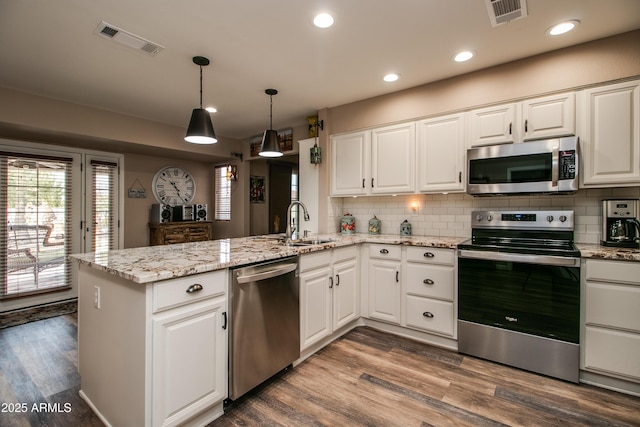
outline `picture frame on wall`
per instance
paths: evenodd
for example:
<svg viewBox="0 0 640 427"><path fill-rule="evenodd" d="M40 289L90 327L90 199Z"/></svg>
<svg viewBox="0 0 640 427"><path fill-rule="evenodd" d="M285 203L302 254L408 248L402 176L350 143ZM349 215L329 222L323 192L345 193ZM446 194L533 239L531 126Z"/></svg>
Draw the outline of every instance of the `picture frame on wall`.
<svg viewBox="0 0 640 427"><path fill-rule="evenodd" d="M250 203L265 203L265 192L266 194L265 185L265 178L261 176L250 176Z"/></svg>
<svg viewBox="0 0 640 427"><path fill-rule="evenodd" d="M277 131L281 150L283 153L289 151L293 151L293 132L291 128L280 130ZM250 138L250 157L259 157L259 153L261 148L262 140L263 135L258 135Z"/></svg>

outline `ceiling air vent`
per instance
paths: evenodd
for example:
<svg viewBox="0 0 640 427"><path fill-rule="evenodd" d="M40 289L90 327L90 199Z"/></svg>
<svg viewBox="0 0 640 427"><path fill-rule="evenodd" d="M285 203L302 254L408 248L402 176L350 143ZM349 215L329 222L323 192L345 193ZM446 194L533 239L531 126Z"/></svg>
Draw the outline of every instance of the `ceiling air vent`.
<svg viewBox="0 0 640 427"><path fill-rule="evenodd" d="M114 41L126 46L143 52L152 56L164 49L164 46L157 44L110 24L102 21L95 30L94 33L100 36Z"/></svg>
<svg viewBox="0 0 640 427"><path fill-rule="evenodd" d="M516 19L522 18L527 16L526 0L485 0L486 5L493 28L494 27Z"/></svg>

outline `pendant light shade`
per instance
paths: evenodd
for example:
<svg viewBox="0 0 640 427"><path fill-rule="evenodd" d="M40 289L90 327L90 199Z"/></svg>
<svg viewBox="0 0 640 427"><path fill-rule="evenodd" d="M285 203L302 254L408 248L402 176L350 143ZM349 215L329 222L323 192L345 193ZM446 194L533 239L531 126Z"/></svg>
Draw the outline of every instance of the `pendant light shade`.
<svg viewBox="0 0 640 427"><path fill-rule="evenodd" d="M283 156L280 146L279 139L278 135L276 131L272 129L272 96L278 94L277 90L273 89L268 89L264 92L270 96L270 129L265 131L263 136L261 148L259 155L263 157L279 157Z"/></svg>
<svg viewBox="0 0 640 427"><path fill-rule="evenodd" d="M213 144L217 142L209 112L202 108L202 67L209 65L210 61L206 57L197 56L193 58L193 62L200 67L200 107L193 110L185 138L184 139L188 142L196 144Z"/></svg>

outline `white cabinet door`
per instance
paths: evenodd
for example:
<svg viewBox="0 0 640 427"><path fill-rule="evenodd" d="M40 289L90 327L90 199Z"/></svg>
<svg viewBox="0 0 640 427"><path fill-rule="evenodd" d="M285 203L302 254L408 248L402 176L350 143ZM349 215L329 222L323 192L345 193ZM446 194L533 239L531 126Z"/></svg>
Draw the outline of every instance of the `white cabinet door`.
<svg viewBox="0 0 640 427"><path fill-rule="evenodd" d="M580 120L580 139L583 167L581 175L584 186L637 185L640 181L640 81L631 81L584 90L580 94L581 99Z"/></svg>
<svg viewBox="0 0 640 427"><path fill-rule="evenodd" d="M330 287L331 285L331 268L327 266L303 272L299 274L301 321L301 350L305 349L311 345L325 337L330 335L332 331L332 295Z"/></svg>
<svg viewBox="0 0 640 427"><path fill-rule="evenodd" d="M391 126L371 130L371 163L372 175L370 184L372 194L383 194L406 193L414 192L415 184L414 160L415 156L415 123L407 123Z"/></svg>
<svg viewBox="0 0 640 427"><path fill-rule="evenodd" d="M465 114L462 113L418 121L417 138L417 152L418 192L435 192L464 191L465 153Z"/></svg>
<svg viewBox="0 0 640 427"><path fill-rule="evenodd" d="M400 324L401 318L401 287L399 275L400 273L400 262L371 259L369 263L369 317L375 319L381 320L396 324Z"/></svg>
<svg viewBox="0 0 640 427"><path fill-rule="evenodd" d="M333 329L336 330L350 322L356 319L360 316L359 303L359 285L358 287L359 278L356 257L352 259L336 262L333 269L333 278L334 282L333 293Z"/></svg>
<svg viewBox="0 0 640 427"><path fill-rule="evenodd" d="M516 137L514 134L514 128L517 119L516 114L516 104L507 104L505 105L494 106L474 110L470 112L470 124L471 126L469 147L481 146L504 143L508 143L516 141Z"/></svg>
<svg viewBox="0 0 640 427"><path fill-rule="evenodd" d="M227 349L226 318L226 296L207 300L160 313L153 317L153 360L152 364L153 380L153 403L152 426L178 425L224 399L227 394Z"/></svg>
<svg viewBox="0 0 640 427"><path fill-rule="evenodd" d="M331 136L330 146L331 152L331 161L330 165L331 181L331 196L342 196L363 195L368 194L370 187L369 181L370 171L369 169L370 159L369 151L370 147L370 132L367 131Z"/></svg>
<svg viewBox="0 0 640 427"><path fill-rule="evenodd" d="M530 140L564 136L575 135L575 94L572 92L543 97L522 101L523 127L524 125L523 140Z"/></svg>

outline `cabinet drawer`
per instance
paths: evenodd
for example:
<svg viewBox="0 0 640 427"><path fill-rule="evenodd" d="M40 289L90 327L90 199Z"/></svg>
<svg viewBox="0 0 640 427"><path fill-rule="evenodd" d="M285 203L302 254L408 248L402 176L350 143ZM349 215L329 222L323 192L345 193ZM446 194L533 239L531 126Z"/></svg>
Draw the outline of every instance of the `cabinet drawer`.
<svg viewBox="0 0 640 427"><path fill-rule="evenodd" d="M163 310L198 301L218 295L223 295L226 293L228 278L226 269L213 272L200 274L158 282L153 285L153 313Z"/></svg>
<svg viewBox="0 0 640 427"><path fill-rule="evenodd" d="M401 260L401 247L396 245L391 245L371 244L369 247L369 257L371 258L386 259Z"/></svg>
<svg viewBox="0 0 640 427"><path fill-rule="evenodd" d="M333 262L340 262L344 260L353 259L357 258L358 248L356 244L351 246L341 247L333 249Z"/></svg>
<svg viewBox="0 0 640 427"><path fill-rule="evenodd" d="M448 249L411 246L407 248L407 260L413 262L421 262L437 264L441 264L454 265L454 258L455 254L453 250Z"/></svg>
<svg viewBox="0 0 640 427"><path fill-rule="evenodd" d="M453 336L454 326L454 314L453 303L413 296L407 296L407 314L406 318L407 326L450 336Z"/></svg>
<svg viewBox="0 0 640 427"><path fill-rule="evenodd" d="M586 271L585 276L587 280L635 284L640 285L640 263L620 261L596 260L586 260Z"/></svg>
<svg viewBox="0 0 640 427"><path fill-rule="evenodd" d="M590 369L601 370L629 377L640 380L640 339L640 335L636 334L587 326L585 334L585 368Z"/></svg>
<svg viewBox="0 0 640 427"><path fill-rule="evenodd" d="M454 268L448 266L414 264L408 263L406 269L406 292L410 294L435 298L451 301L453 300L454 286Z"/></svg>
<svg viewBox="0 0 640 427"><path fill-rule="evenodd" d="M586 282L586 323L607 326L640 332L640 286L607 284L609 283Z"/></svg>
<svg viewBox="0 0 640 427"><path fill-rule="evenodd" d="M304 254L299 257L299 271L302 272L330 265L331 261L331 250L318 251L320 252Z"/></svg>

